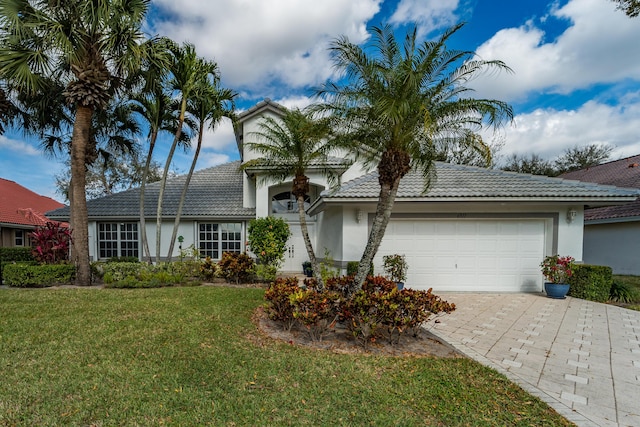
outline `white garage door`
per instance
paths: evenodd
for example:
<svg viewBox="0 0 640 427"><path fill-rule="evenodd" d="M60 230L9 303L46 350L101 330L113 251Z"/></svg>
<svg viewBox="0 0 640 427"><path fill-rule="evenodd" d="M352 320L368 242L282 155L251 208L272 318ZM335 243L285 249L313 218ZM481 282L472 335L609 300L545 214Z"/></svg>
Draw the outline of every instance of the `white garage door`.
<svg viewBox="0 0 640 427"><path fill-rule="evenodd" d="M382 272L382 256L389 254L405 254L409 267L406 286L416 289L427 289L431 287L436 291L487 291L536 292L542 290L542 278L539 265L543 257L545 228L543 220L390 220L384 238L374 261L376 273Z"/></svg>

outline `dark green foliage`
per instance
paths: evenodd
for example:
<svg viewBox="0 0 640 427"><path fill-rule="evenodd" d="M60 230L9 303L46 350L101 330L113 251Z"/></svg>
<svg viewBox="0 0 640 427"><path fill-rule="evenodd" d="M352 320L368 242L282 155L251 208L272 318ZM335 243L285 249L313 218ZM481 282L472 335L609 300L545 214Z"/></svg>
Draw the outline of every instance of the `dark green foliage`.
<svg viewBox="0 0 640 427"><path fill-rule="evenodd" d="M102 279L105 288L151 288L198 283L194 278L197 274L191 264L187 262L178 262L155 265L137 262L110 262L106 263L93 263L92 270L94 274Z"/></svg>
<svg viewBox="0 0 640 427"><path fill-rule="evenodd" d="M236 283L245 282L252 276L254 268L254 260L245 253L240 254L234 253L224 252L221 259L218 263L222 277L224 277L227 281Z"/></svg>
<svg viewBox="0 0 640 427"><path fill-rule="evenodd" d="M347 276L355 276L356 273L359 265L359 261L349 261L347 264L347 273L346 271ZM373 263L371 263L368 275L373 276L374 272L374 268Z"/></svg>
<svg viewBox="0 0 640 427"><path fill-rule="evenodd" d="M612 271L611 267L593 265L579 264L575 266L573 275L568 280L570 287L568 295L578 298L599 302L606 302L609 298L610 290L613 282L612 275Z"/></svg>
<svg viewBox="0 0 640 427"><path fill-rule="evenodd" d="M68 264L44 264L32 265L21 263L19 264L7 264L4 270L3 282L7 285L17 287L44 287L71 284L75 276L75 266Z"/></svg>
<svg viewBox="0 0 640 427"><path fill-rule="evenodd" d="M416 335L419 327L430 318L432 314L447 313L455 310L455 304L450 304L428 291L423 291L406 289L399 291L395 283L381 276L369 276L361 289L349 297L349 289L354 279L352 275L327 279L323 291L317 290L317 282L315 278L305 279L303 288L298 287L295 279L280 279L271 285L265 294L265 298L268 302L266 309L271 319L281 322L285 329L289 329L296 323L309 333L312 340L320 340L323 336L338 320L346 323L354 337L365 346L379 337L386 336L390 342L397 343L401 336L409 334Z"/></svg>
<svg viewBox="0 0 640 427"><path fill-rule="evenodd" d="M259 264L279 266L284 258L284 254L286 250L286 243L290 235L289 227L284 219L270 216L251 220L248 227L248 241L250 250L256 255Z"/></svg>
<svg viewBox="0 0 640 427"><path fill-rule="evenodd" d="M130 256L119 256L115 257L112 257L107 260L107 262L111 263L115 262L120 263L135 263L139 262L139 261L138 257Z"/></svg>
<svg viewBox="0 0 640 427"><path fill-rule="evenodd" d="M11 247L7 248L3 247L0 247L0 260L4 265L4 263L25 261L35 261L35 260L31 252L31 248L27 247Z"/></svg>
<svg viewBox="0 0 640 427"><path fill-rule="evenodd" d="M609 296L609 300L614 302L625 303L627 304L636 302L640 297L640 293L630 284L615 280L612 285L610 291Z"/></svg>

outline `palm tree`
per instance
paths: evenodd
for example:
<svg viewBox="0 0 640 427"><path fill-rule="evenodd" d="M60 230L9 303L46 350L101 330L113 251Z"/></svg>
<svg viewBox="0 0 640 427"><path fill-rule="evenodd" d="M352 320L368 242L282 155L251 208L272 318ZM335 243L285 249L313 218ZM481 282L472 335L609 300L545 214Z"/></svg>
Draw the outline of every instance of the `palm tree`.
<svg viewBox="0 0 640 427"><path fill-rule="evenodd" d="M270 117L263 118L259 124L259 131L252 133L261 142L246 142L245 144L264 157L248 161L242 165L243 169L255 167L260 167L264 174L261 179L264 181L283 182L293 177L292 193L296 198L301 229L306 248L319 289L323 288L319 265L309 236L304 205L304 201L309 191L309 179L306 173L312 167L321 166L325 164L332 147L327 138L332 134L329 119L314 119L310 112L305 112L298 109L285 110L281 120ZM336 182L338 177L336 172L329 168L322 168L320 172L332 182Z"/></svg>
<svg viewBox="0 0 640 427"><path fill-rule="evenodd" d="M182 135L188 101L193 95L201 78L202 73L206 74L212 71L210 70L202 69L203 62L197 56L194 45L185 42L182 47L175 45L171 47L172 57L172 63L170 68L171 74L168 85L171 91L178 94L178 116L176 130L173 141L167 156L160 185L156 214L156 263L160 263L162 211L165 188L171 162L176 149ZM215 71L217 76L217 65L215 65L216 69Z"/></svg>
<svg viewBox="0 0 640 427"><path fill-rule="evenodd" d="M146 222L144 206L145 202L145 191L150 171L149 170L152 161L157 139L161 132L169 132L175 135L177 120L173 115L173 104L171 98L164 91L162 86L159 85L146 92L136 95L133 99L132 109L146 124L149 130L147 137L149 145L146 156L140 187L139 203L140 215L141 238L143 250L143 257L147 262L151 263L151 257L146 228ZM186 138L180 138L182 143L187 144ZM181 133L181 137L187 135Z"/></svg>
<svg viewBox="0 0 640 427"><path fill-rule="evenodd" d="M91 277L89 262L88 227L85 187L85 161L90 138L94 113L103 108L114 95L123 88L123 79L142 66L143 62L154 58L156 40L146 40L141 30L150 0L109 0L97 1L75 0L56 1L42 0L0 0L0 76L11 83L18 91L32 94L46 90L45 80L50 79L65 85L65 99L74 112L71 151L71 224L73 228L74 260L77 266L76 283L80 285L89 285Z"/></svg>
<svg viewBox="0 0 640 427"><path fill-rule="evenodd" d="M327 102L319 105L317 109L331 114L338 122L337 129L344 131L345 145L367 167L377 167L380 190L375 216L351 291L360 289L381 242L391 214L400 181L412 168L420 171L425 179L424 192L428 190L434 174L434 162L441 143L464 146L486 156L491 153L477 133L485 123L495 126L512 117L512 108L505 103L495 100L464 97L470 89L466 85L474 76L486 69L510 70L502 61L476 59L474 52L447 49L445 42L463 26L459 25L448 30L437 40L418 44L415 25L405 36L404 43L400 44L389 26L372 28L373 37L369 45L363 48L350 42L345 36L332 42L331 49L335 66L344 72L345 79L327 83L317 94Z"/></svg>

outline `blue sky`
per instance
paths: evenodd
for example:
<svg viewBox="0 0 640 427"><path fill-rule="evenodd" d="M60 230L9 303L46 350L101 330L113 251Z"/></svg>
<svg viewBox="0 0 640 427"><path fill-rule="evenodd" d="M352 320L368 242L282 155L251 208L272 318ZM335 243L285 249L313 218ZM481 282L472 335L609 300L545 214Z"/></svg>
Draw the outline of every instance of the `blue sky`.
<svg viewBox="0 0 640 427"><path fill-rule="evenodd" d="M484 59L500 59L514 70L513 74L485 75L471 83L478 96L505 100L514 107L515 121L497 134L484 133L485 140L503 144L500 155L535 153L550 159L567 148L595 143L614 145L613 159L640 153L640 42L640 18L630 19L609 0L525 0L326 0L313 2L305 0L207 0L154 0L147 24L147 32L194 43L199 54L216 61L221 69L223 85L239 92L238 107L243 110L268 97L286 106L304 106L310 103L314 86L335 75L326 49L332 39L345 34L353 42L363 43L368 38L368 26L389 22L401 33L409 22L417 22L422 37L431 38L452 25L463 21L467 23L451 40L451 47L475 51ZM13 180L39 193L60 199L55 193L54 176L63 166L55 159L45 157L39 149L37 140L25 138L18 132L9 132L0 138L0 177ZM224 123L214 132L209 132L197 168L203 168L237 159L238 155L230 123ZM192 153L180 153L172 167L179 172L187 171ZM156 160L163 161L161 151Z"/></svg>

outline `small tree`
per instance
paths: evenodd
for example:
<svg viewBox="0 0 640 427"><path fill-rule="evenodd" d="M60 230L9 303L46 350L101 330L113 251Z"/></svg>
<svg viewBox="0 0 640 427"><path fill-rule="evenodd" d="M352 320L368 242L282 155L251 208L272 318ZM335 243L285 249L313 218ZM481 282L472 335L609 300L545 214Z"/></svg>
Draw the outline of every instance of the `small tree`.
<svg viewBox="0 0 640 427"><path fill-rule="evenodd" d="M276 271L281 265L284 260L284 254L286 250L286 244L290 234L289 226L282 218L268 217L264 217L251 220L248 228L249 237L248 238L249 248L256 256L259 264L273 267Z"/></svg>
<svg viewBox="0 0 640 427"><path fill-rule="evenodd" d="M71 232L68 228L62 227L60 223L49 222L44 226L38 227L30 235L33 245L32 254L37 261L47 264L54 264L63 261L68 260L69 256L69 250L71 239Z"/></svg>

